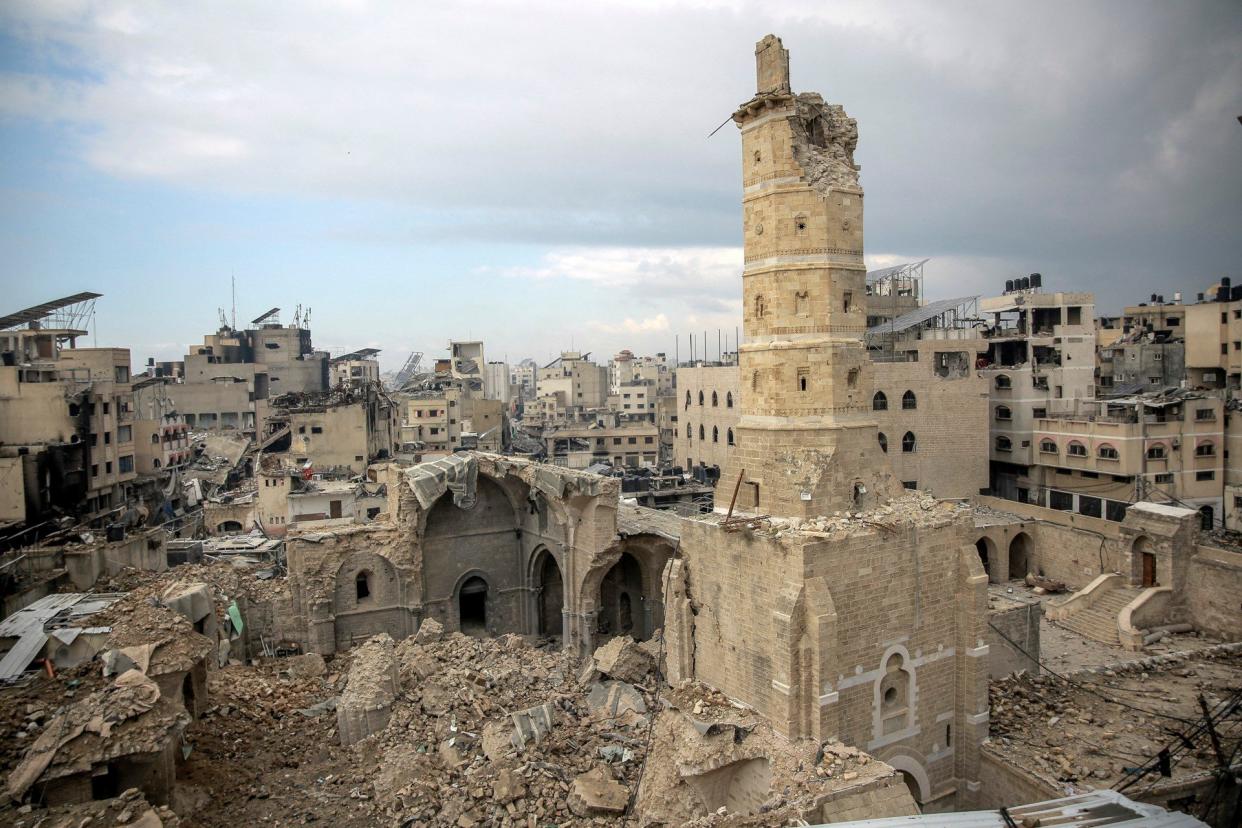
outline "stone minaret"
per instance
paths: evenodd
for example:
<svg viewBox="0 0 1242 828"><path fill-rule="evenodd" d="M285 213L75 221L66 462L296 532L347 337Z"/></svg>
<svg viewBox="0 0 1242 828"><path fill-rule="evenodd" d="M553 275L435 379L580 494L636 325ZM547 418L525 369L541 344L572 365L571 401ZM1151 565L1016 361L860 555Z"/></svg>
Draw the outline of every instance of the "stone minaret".
<svg viewBox="0 0 1242 828"><path fill-rule="evenodd" d="M865 267L863 259L863 193L853 159L858 127L839 105L827 105L817 93L791 93L788 54L777 37L768 35L756 45L757 93L732 115L742 134L745 269L743 275L745 342L739 347L741 413L734 456L717 489L717 508L727 508L739 474L743 474L735 511L786 517L808 517L869 508L898 492L873 420L870 361L862 339L866 322Z"/></svg>

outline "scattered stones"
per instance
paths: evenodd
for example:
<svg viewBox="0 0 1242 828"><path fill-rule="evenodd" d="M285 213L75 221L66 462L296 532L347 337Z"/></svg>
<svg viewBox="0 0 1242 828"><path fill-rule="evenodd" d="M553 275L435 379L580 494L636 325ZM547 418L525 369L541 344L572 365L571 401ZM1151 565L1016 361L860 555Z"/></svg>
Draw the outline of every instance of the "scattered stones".
<svg viewBox="0 0 1242 828"><path fill-rule="evenodd" d="M631 684L642 684L656 667L655 658L629 636L617 636L596 650L594 654L595 667L601 673L613 679Z"/></svg>
<svg viewBox="0 0 1242 828"><path fill-rule="evenodd" d="M611 777L604 768L599 767L575 777L568 798L570 810L575 814L583 817L624 813L628 800L628 790Z"/></svg>

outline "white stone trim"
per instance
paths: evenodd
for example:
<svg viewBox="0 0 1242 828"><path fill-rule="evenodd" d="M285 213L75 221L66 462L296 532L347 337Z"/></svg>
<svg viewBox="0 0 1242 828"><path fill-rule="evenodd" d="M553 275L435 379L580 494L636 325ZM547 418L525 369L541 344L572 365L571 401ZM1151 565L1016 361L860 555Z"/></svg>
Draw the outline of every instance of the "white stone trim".
<svg viewBox="0 0 1242 828"><path fill-rule="evenodd" d="M986 710L979 713L967 716L966 719L967 724L974 726L987 723L990 717L990 711Z"/></svg>

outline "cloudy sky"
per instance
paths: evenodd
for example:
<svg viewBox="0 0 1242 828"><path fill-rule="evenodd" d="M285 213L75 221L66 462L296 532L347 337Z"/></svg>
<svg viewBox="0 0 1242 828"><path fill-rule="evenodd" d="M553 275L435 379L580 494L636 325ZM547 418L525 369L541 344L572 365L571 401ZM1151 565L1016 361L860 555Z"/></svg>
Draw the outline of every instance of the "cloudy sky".
<svg viewBox="0 0 1242 828"><path fill-rule="evenodd" d="M98 290L97 342L132 347L134 359L174 358L213 329L236 276L239 321L273 307L309 306L316 345L334 352L380 346L390 368L415 348L439 356L449 338L484 338L489 358L539 358L572 346L606 356L621 348L669 352L692 331L733 329L740 317L740 151L732 124L707 137L753 90L753 44L772 31L790 48L795 90L821 92L859 121L869 265L929 257L927 292L931 297L993 292L1004 279L1039 270L1053 288L1094 290L1101 313L1154 292L1194 294L1223 275L1242 276L1242 3L1224 2L920 3L830 2L522 2L379 3L357 0L169 3L75 0L6 0L0 7L0 261L4 312L80 290Z"/></svg>

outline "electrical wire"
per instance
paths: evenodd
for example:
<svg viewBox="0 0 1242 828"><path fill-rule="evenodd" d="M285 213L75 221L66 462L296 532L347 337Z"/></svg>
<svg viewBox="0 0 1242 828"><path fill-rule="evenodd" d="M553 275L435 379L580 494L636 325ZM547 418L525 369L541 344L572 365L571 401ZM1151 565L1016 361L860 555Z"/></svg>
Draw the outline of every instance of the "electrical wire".
<svg viewBox="0 0 1242 828"><path fill-rule="evenodd" d="M1052 675L1079 689L1096 696L1107 702L1147 715L1172 720L1184 724L1192 724L1194 720L1190 720L1172 715L1149 710L1129 704L1125 702L1107 697L1090 686L1081 684L1055 671L1044 662L1011 639L1002 631L989 621L988 626L1012 646L1028 658L1035 662Z"/></svg>

